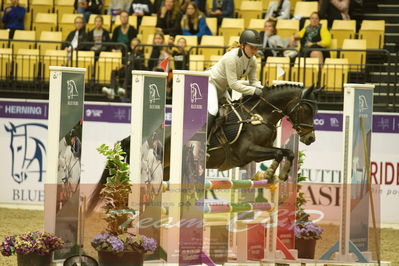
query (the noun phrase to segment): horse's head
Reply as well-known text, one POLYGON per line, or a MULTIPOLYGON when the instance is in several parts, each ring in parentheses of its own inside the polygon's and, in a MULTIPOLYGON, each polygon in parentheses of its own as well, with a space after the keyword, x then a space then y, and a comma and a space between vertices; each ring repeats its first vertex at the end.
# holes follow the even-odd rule
POLYGON ((300 136, 300 141, 305 144, 309 145, 315 141, 314 124, 314 117, 317 112, 317 108, 316 95, 322 88, 316 90, 313 85, 311 87, 303 90, 298 100, 293 102, 287 114, 294 128, 300 136))

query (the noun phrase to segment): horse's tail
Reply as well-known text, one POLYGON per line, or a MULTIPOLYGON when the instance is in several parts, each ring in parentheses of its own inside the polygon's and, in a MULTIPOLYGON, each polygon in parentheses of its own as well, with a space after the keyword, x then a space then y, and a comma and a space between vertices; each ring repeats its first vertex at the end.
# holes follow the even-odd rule
MULTIPOLYGON (((91 195, 88 203, 87 208, 86 214, 89 215, 92 213, 99 203, 101 198, 100 195, 101 191, 103 187, 106 183, 108 177, 110 177, 107 165, 104 170, 100 179, 91 195)), ((120 141, 122 150, 127 153, 126 154, 125 160, 129 163, 130 151, 130 136, 120 141)))

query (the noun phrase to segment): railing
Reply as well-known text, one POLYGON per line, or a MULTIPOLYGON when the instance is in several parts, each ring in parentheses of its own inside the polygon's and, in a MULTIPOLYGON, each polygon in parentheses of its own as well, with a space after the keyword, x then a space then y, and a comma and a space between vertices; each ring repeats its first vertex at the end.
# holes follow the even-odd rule
MULTIPOLYGON (((323 109, 342 109, 344 83, 371 83, 376 85, 374 95, 374 111, 390 111, 394 112, 399 110, 398 101, 399 93, 397 85, 399 65, 399 50, 395 56, 391 56, 387 50, 323 49, 311 49, 329 51, 336 59, 332 58, 328 59, 321 65, 312 58, 304 58, 293 60, 288 57, 278 57, 258 58, 258 76, 264 85, 270 85, 274 79, 297 81, 303 82, 305 86, 315 85, 326 87, 320 96, 319 100, 323 109)), ((117 47, 124 52, 118 57, 111 53, 101 53, 97 56, 94 52, 82 51, 72 51, 61 56, 56 54, 47 54, 43 51, 35 54, 7 53, 0 54, 0 91, 4 97, 27 97, 27 94, 39 98, 48 98, 48 65, 87 67, 86 80, 86 98, 90 100, 106 100, 101 91, 101 86, 110 86, 112 71, 122 69, 125 79, 129 79, 131 74, 128 68, 120 68, 128 61, 127 47, 118 43, 102 43, 109 49, 117 47)), ((191 70, 203 71, 216 63, 225 52, 228 47, 224 46, 194 46, 187 49, 190 55, 189 64, 184 61, 179 65, 186 66, 191 70)), ((55 44, 61 46, 63 42, 37 41, 21 41, 13 40, 12 45, 21 42, 31 44, 32 47, 37 48, 47 44, 55 44)), ((143 44, 138 46, 145 51, 144 65, 147 66, 152 46, 143 44)), ((160 47, 171 49, 177 46, 160 45, 160 47)), ((293 49, 273 49, 279 51, 296 51, 293 49)), ((169 66, 174 67, 175 63, 172 56, 169 66)), ((130 90, 131 82, 127 82, 126 89, 130 90)), ((81 43, 81 45, 90 46, 95 43, 81 43)))

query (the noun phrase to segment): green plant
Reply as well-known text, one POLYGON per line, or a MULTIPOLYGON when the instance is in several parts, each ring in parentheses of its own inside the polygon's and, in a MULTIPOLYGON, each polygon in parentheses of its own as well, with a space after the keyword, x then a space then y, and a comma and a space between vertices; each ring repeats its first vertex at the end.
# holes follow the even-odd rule
POLYGON ((104 144, 97 149, 99 153, 105 156, 107 160, 107 168, 109 172, 109 176, 105 185, 100 194, 104 204, 103 208, 106 215, 105 220, 107 224, 106 232, 96 235, 93 239, 91 243, 94 248, 99 251, 109 251, 118 252, 135 250, 143 253, 147 251, 151 251, 155 250, 156 244, 155 240, 141 235, 136 235, 127 231, 132 227, 132 222, 137 216, 136 211, 128 207, 128 201, 129 195, 132 191, 130 181, 130 175, 129 164, 123 160, 126 154, 122 149, 119 142, 112 148, 104 144))

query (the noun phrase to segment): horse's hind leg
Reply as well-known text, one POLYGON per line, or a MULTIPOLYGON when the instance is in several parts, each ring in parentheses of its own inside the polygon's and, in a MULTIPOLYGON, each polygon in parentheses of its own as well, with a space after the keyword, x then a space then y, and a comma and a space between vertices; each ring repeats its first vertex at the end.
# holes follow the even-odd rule
POLYGON ((282 167, 280 171, 279 178, 280 180, 285 181, 288 179, 288 175, 291 169, 292 163, 294 158, 294 154, 291 150, 287 149, 283 149, 284 156, 288 159, 286 161, 282 166, 282 167))

